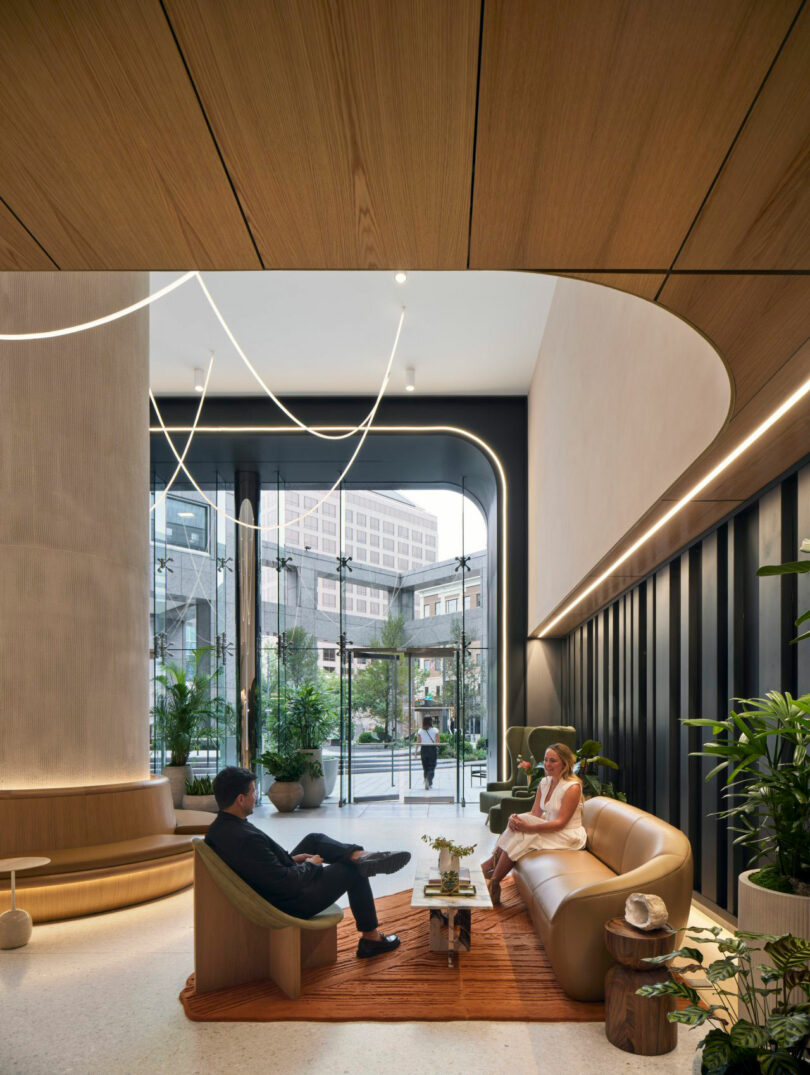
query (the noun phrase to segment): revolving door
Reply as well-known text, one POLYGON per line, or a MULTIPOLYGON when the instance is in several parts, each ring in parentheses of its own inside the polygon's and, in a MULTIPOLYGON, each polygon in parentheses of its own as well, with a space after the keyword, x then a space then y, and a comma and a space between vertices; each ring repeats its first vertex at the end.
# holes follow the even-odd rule
POLYGON ((466 803, 466 789, 469 784, 472 749, 467 733, 464 699, 464 656, 461 647, 440 647, 392 649, 358 648, 347 649, 340 731, 340 804, 381 801, 466 803), (434 730, 438 755, 433 788, 424 790, 417 732, 426 725, 434 730))

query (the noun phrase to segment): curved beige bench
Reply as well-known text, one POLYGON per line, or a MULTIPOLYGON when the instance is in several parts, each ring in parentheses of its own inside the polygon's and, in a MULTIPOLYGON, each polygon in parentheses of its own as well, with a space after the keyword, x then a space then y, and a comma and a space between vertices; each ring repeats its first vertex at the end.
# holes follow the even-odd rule
POLYGON ((231 869, 202 839, 194 838, 194 914, 195 992, 204 993, 270 977, 292 1000, 301 995, 301 973, 304 968, 334 963, 337 958, 337 924, 343 919, 343 911, 335 904, 309 919, 296 918, 281 911, 269 903, 231 869))
MULTIPOLYGON (((193 878, 193 857, 189 830, 203 832, 214 818, 213 813, 185 818, 186 833, 179 832, 168 784, 165 776, 123 784, 50 789, 0 790, 0 845, 5 856, 34 855, 50 858, 50 864, 17 876, 18 903, 38 922, 64 919, 124 907, 174 892, 190 885, 193 878)), ((0 876, 0 912, 10 906, 10 878, 0 876)))
POLYGON ((610 798, 598 797, 584 802, 584 824, 589 838, 586 851, 532 851, 515 865, 515 880, 563 990, 577 1000, 591 1001, 603 998, 605 974, 611 962, 604 943, 604 923, 612 917, 624 915, 626 897, 635 891, 659 895, 667 905, 670 924, 681 931, 687 923, 693 887, 693 867, 690 841, 680 830, 637 808, 610 798))

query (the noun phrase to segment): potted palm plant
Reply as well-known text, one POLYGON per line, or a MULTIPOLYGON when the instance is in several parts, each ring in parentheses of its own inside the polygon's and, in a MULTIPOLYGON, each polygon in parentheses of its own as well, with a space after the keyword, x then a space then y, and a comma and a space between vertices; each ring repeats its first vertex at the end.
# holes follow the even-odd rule
POLYGON ((309 764, 302 777, 304 792, 302 807, 307 808, 318 807, 326 796, 326 787, 324 778, 322 748, 324 742, 334 734, 336 726, 336 717, 328 696, 316 683, 307 682, 297 687, 288 697, 285 712, 285 728, 288 746, 296 748, 306 756, 309 764))
POLYGON ((213 647, 201 647, 192 651, 190 666, 169 661, 165 664, 163 672, 155 677, 155 683, 164 689, 152 708, 155 742, 162 743, 169 754, 169 763, 162 771, 169 780, 175 808, 181 806, 186 784, 193 776, 188 760, 191 750, 201 733, 223 716, 227 707, 222 699, 211 697, 211 685, 220 669, 205 673, 201 668, 202 661, 212 652, 213 647))
MULTIPOLYGON (((726 780, 725 797, 730 805, 717 816, 728 818, 740 844, 749 851, 751 869, 740 875, 738 893, 738 919, 741 930, 758 932, 793 933, 810 938, 810 761, 810 693, 794 699, 788 692, 769 691, 763 698, 735 699, 739 704, 725 720, 686 719, 684 725, 711 727, 713 738, 697 755, 713 758, 718 762, 706 777, 707 781, 723 773, 726 780)), ((767 565, 759 569, 759 575, 796 574, 810 572, 810 560, 778 565, 767 565)), ((810 609, 797 618, 797 626, 810 619, 810 609)), ((810 540, 803 540, 800 552, 810 552, 810 540)), ((794 640, 794 644, 810 636, 809 631, 794 640)))

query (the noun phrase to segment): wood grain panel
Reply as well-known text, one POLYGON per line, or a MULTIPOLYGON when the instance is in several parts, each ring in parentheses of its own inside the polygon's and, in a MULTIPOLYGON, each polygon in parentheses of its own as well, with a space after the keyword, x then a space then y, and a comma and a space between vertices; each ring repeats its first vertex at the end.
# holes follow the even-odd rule
POLYGON ((159 3, 145 0, 112 5, 104 0, 9 0, 0 5, 0 96, 4 102, 0 115, 0 193, 63 269, 256 268, 261 266, 159 3))
POLYGON ((405 4, 372 0, 284 0, 223 4, 216 0, 169 0, 168 11, 267 265, 279 268, 359 268, 462 269, 466 264, 480 7, 477 0, 412 0, 405 4))
POLYGON ((810 7, 802 13, 774 67, 730 157, 677 262, 679 268, 809 269, 810 261, 810 7))
POLYGON ((798 7, 797 0, 761 4, 755 0, 662 0, 656 3, 631 3, 619 0, 488 0, 485 11, 471 255, 473 268, 601 269, 661 269, 670 265, 748 109, 798 7))
POLYGON ((661 305, 684 318, 710 339, 727 365, 734 387, 732 416, 740 412, 752 398, 810 335, 810 275, 678 275, 669 277, 658 300, 661 305))
POLYGON ((0 270, 23 271, 51 270, 57 267, 53 261, 24 228, 4 203, 0 202, 0 270))
POLYGON ((655 299, 658 291, 665 279, 665 274, 661 273, 652 274, 632 273, 560 273, 561 276, 579 279, 598 284, 638 296, 651 301, 655 299))

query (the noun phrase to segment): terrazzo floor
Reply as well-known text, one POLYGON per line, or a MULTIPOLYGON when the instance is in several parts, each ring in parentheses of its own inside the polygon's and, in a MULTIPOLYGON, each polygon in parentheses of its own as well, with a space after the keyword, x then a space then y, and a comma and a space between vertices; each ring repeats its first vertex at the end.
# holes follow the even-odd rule
MULTIPOLYGON (((407 1075, 419 1073, 535 1073, 690 1073, 699 1032, 679 1027, 678 1048, 666 1056, 645 1058, 624 1053, 606 1042, 603 1023, 498 1024, 496 999, 493 1003, 493 1022, 440 1023, 296 1023, 204 1024, 188 1022, 176 997, 193 967, 191 890, 149 904, 74 921, 36 926, 28 947, 0 953, 0 1075, 164 1075, 230 1075, 233 1071, 407 1075)), ((493 841, 476 806, 369 804, 338 808, 333 806, 281 816, 268 806, 259 807, 253 820, 288 848, 309 831, 325 831, 338 838, 361 843, 369 849, 420 849, 420 834, 452 834, 463 841, 476 842, 483 858, 493 841)), ((377 896, 403 890, 412 885, 413 863, 397 875, 376 877, 373 883, 377 896)), ((694 913, 694 924, 710 924, 704 914, 694 913)), ((382 926, 395 930, 395 921, 382 926)))

